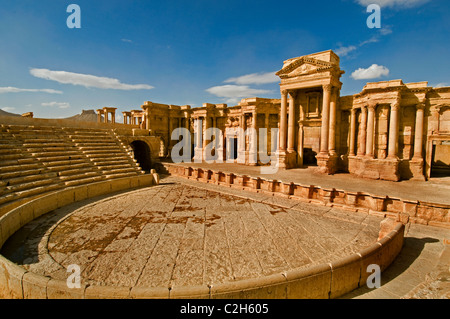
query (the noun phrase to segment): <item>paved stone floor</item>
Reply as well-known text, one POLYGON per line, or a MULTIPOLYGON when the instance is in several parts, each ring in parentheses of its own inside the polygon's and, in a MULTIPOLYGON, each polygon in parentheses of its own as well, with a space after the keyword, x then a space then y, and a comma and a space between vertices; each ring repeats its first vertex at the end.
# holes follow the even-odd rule
POLYGON ((95 201, 87 201, 62 208, 41 217, 22 228, 3 247, 2 254, 33 272, 63 280, 67 279, 67 267, 71 264, 78 264, 82 271, 82 282, 94 284, 157 287, 184 286, 219 283, 263 276, 325 262, 329 262, 367 247, 377 240, 381 218, 361 213, 351 213, 324 206, 319 206, 251 192, 246 192, 215 185, 201 183, 175 177, 163 178, 161 185, 135 191, 131 191, 95 201))
POLYGON ((315 166, 285 170, 280 169, 276 174, 261 174, 261 166, 251 166, 238 164, 218 163, 206 164, 208 163, 181 163, 180 165, 205 168, 217 171, 228 172, 232 172, 238 174, 243 174, 255 177, 259 176, 263 178, 279 180, 286 182, 293 182, 305 185, 313 185, 357 192, 362 191, 375 195, 395 197, 404 199, 415 200, 445 204, 450 204, 450 177, 433 178, 428 181, 413 181, 407 180, 396 182, 358 178, 347 173, 338 173, 334 175, 321 174, 316 172, 317 168, 315 166))

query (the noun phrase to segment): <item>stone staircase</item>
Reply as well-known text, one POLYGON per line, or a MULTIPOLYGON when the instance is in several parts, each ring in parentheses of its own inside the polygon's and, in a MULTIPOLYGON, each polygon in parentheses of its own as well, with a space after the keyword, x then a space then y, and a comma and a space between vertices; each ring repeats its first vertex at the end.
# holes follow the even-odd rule
POLYGON ((106 179, 134 176, 144 173, 127 149, 109 129, 93 129, 25 126, 15 125, 0 125, 0 206, 21 199, 31 198, 38 195, 67 187, 91 183, 106 179))
POLYGON ((134 159, 129 151, 116 137, 111 131, 105 130, 81 129, 65 129, 69 137, 74 144, 91 162, 101 173, 106 179, 134 176, 144 173, 134 159))

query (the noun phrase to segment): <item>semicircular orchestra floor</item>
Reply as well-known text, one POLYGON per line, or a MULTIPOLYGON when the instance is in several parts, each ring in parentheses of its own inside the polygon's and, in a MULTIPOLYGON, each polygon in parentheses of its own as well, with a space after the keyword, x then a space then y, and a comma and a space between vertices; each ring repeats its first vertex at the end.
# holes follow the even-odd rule
POLYGON ((278 197, 195 182, 175 177, 169 177, 161 181, 161 185, 127 192, 104 198, 76 203, 46 214, 26 225, 8 240, 0 252, 6 257, 35 273, 63 280, 68 278, 67 266, 74 264, 80 265, 82 282, 96 285, 162 287, 207 285, 265 276, 324 262, 329 262, 356 252, 376 242, 381 218, 361 213, 347 212, 334 208, 310 204, 278 197))

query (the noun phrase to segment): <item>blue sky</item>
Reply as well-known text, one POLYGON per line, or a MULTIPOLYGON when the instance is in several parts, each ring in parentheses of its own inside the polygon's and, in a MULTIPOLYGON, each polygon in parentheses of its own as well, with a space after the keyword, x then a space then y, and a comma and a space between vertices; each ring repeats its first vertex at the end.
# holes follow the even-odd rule
POLYGON ((428 81, 430 86, 450 86, 450 8, 448 0, 395 0, 249 1, 215 1, 69 0, 2 0, 0 11, 0 109, 15 113, 34 112, 35 117, 50 118, 68 117, 80 113, 82 109, 94 109, 110 106, 118 107, 118 112, 139 108, 146 101, 170 104, 200 106, 204 103, 227 103, 232 106, 243 97, 279 98, 279 80, 272 74, 282 68, 283 61, 290 58, 331 49, 341 56, 341 68, 346 72, 341 80, 343 84, 341 95, 355 94, 361 91, 366 82, 401 79, 405 82, 428 81), (370 3, 381 4, 381 29, 369 29, 365 23, 369 15, 365 10, 370 3), (78 4, 81 10, 81 29, 68 29, 66 22, 70 14, 65 11, 70 4, 78 4))

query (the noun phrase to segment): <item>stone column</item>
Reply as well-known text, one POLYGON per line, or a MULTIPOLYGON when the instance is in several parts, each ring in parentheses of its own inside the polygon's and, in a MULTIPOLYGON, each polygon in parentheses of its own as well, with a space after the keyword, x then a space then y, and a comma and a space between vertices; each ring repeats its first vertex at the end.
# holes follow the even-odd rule
POLYGON ((323 155, 328 155, 328 142, 329 132, 330 110, 330 98, 332 86, 329 84, 327 85, 323 85, 323 96, 322 119, 321 129, 320 142, 320 153, 323 155))
POLYGON ((329 134, 329 143, 328 147, 330 154, 330 155, 335 156, 337 155, 336 150, 336 122, 337 102, 338 88, 333 88, 331 93, 330 110, 329 134))
POLYGON ((423 160, 423 151, 422 153, 423 145, 423 140, 424 118, 424 114, 425 104, 421 103, 416 106, 416 114, 415 129, 414 150, 414 154, 413 159, 422 160, 423 160))
POLYGON ((257 155, 258 146, 257 133, 257 114, 256 110, 252 112, 252 127, 251 125, 252 131, 251 136, 249 136, 250 144, 249 142, 249 164, 253 166, 256 165, 258 160, 257 155), (250 160, 251 158, 252 160, 251 162, 250 160))
POLYGON ((289 92, 289 113, 288 136, 287 151, 290 153, 295 152, 294 147, 295 137, 294 132, 295 134, 295 95, 297 95, 293 92, 289 92))
POLYGON ((278 146, 279 144, 279 151, 284 152, 286 151, 286 128, 287 122, 286 124, 287 106, 287 90, 282 90, 281 93, 281 99, 280 120, 280 140, 278 146))
POLYGON ((361 110, 361 115, 360 130, 360 134, 359 132, 360 138, 358 152, 357 156, 361 156, 365 155, 366 147, 366 141, 367 121, 367 107, 362 105, 361 110))
POLYGON ((375 112, 376 104, 371 103, 373 104, 369 104, 368 109, 367 129, 366 142, 366 156, 369 157, 373 158, 373 146, 374 138, 375 112))
POLYGON ((98 109, 100 110, 97 110, 97 122, 100 123, 101 123, 101 120, 102 110, 98 109))
POLYGON ((106 111, 103 112, 104 116, 104 123, 108 123, 108 112, 106 111))
POLYGON ((388 150, 388 158, 392 159, 396 159, 397 157, 398 135, 398 129, 399 131, 398 122, 398 117, 399 103, 393 103, 395 104, 391 104, 390 115, 389 131, 388 150))
POLYGON ((349 151, 349 156, 355 156, 355 144, 356 122, 356 109, 351 109, 351 119, 350 126, 349 151))
POLYGON ((112 124, 115 124, 115 111, 111 111, 111 120, 112 124))

